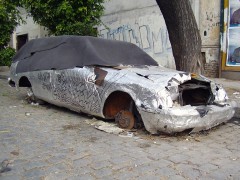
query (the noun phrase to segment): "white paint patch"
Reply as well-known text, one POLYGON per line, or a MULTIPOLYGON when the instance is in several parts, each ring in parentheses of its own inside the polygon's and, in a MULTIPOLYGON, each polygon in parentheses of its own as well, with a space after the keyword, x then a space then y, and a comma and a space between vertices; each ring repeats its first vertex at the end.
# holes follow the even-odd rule
POLYGON ((94 118, 90 120, 85 120, 86 123, 93 126, 97 129, 108 133, 115 134, 119 134, 123 132, 124 132, 124 130, 118 127, 117 126, 115 123, 111 123, 100 121, 102 120, 98 120, 94 118))

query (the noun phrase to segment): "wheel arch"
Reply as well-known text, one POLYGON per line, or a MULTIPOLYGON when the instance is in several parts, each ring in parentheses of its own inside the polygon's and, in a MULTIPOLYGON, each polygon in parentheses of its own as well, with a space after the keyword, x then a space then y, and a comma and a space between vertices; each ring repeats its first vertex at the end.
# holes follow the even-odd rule
POLYGON ((103 114, 106 119, 114 119, 115 116, 119 111, 124 110, 130 110, 135 106, 135 102, 131 95, 129 93, 119 90, 115 91, 114 91, 109 94, 104 103, 103 110, 103 114))
POLYGON ((28 77, 24 76, 23 76, 19 79, 18 84, 18 86, 21 87, 32 87, 31 82, 30 82, 28 77))

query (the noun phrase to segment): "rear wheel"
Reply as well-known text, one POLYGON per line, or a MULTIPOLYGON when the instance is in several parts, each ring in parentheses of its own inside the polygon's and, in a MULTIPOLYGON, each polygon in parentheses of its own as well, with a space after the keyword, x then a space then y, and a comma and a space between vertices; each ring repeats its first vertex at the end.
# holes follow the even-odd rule
POLYGON ((123 110, 119 112, 115 115, 115 121, 118 125, 120 128, 127 129, 131 129, 133 128, 135 124, 135 120, 134 116, 132 112, 125 110, 123 110))

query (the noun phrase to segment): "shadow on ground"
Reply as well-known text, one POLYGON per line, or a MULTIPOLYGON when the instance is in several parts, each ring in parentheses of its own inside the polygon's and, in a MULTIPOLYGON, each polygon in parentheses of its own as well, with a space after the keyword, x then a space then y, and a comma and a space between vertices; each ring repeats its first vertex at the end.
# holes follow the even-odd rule
POLYGON ((228 123, 233 124, 239 126, 240 126, 240 118, 232 118, 232 119, 228 121, 228 123))

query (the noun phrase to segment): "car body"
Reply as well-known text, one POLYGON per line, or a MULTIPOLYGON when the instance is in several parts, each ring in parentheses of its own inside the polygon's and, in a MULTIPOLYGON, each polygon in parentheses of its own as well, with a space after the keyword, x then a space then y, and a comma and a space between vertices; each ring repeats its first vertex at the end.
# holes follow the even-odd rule
POLYGON ((203 76, 169 69, 160 66, 149 56, 135 45, 123 42, 90 37, 68 36, 45 38, 31 41, 21 49, 13 59, 10 72, 9 84, 16 87, 29 87, 36 98, 40 99, 53 104, 71 109, 72 111, 82 112, 107 119, 115 119, 120 127, 127 128, 137 127, 137 124, 143 122, 145 127, 151 134, 179 132, 190 129, 195 132, 208 129, 224 122, 232 118, 234 114, 234 110, 231 105, 227 102, 227 95, 223 88, 203 76))

